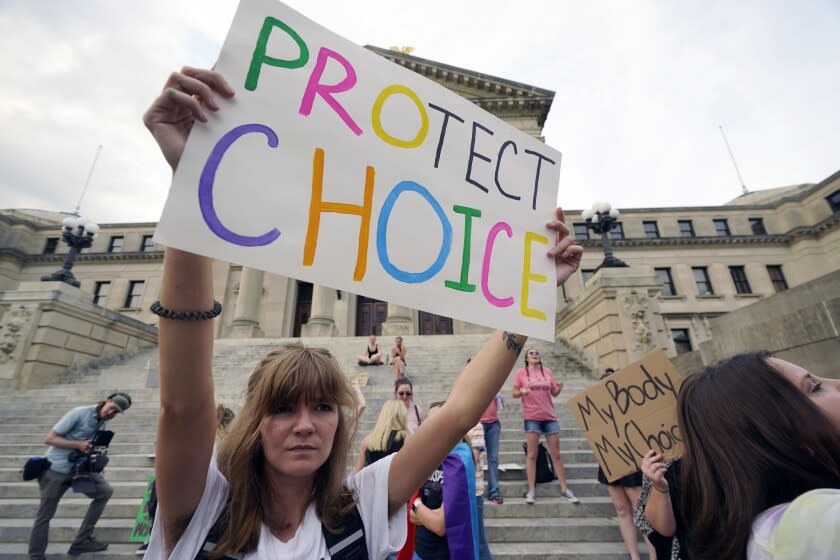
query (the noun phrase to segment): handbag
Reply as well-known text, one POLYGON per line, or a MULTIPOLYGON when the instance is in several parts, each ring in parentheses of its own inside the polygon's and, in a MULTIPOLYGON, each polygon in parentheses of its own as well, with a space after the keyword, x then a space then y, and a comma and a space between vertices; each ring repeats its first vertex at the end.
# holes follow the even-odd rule
POLYGON ((21 470, 22 477, 24 481, 28 481, 40 478, 43 472, 49 469, 52 463, 44 456, 33 456, 28 459, 21 470))

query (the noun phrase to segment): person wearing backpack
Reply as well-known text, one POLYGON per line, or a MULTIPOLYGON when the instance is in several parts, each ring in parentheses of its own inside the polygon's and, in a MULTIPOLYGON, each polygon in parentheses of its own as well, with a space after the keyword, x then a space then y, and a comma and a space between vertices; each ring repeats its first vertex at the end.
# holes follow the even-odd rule
POLYGON ((517 369, 513 387, 513 398, 522 398, 522 407, 527 448, 526 467, 528 483, 528 490, 526 494, 526 503, 535 504, 536 474, 538 447, 541 433, 545 436, 554 467, 561 489, 561 497, 575 504, 580 503, 568 485, 562 460, 559 451, 559 426, 552 399, 559 394, 563 387, 563 383, 555 381, 552 371, 543 366, 538 350, 531 348, 525 354, 525 367, 517 369))
MULTIPOLYGON (((40 506, 30 534, 28 552, 31 560, 45 560, 48 542, 50 522, 62 497, 73 484, 74 457, 81 458, 93 450, 92 443, 98 431, 107 429, 107 422, 131 406, 131 398, 127 393, 119 392, 110 395, 104 400, 94 405, 76 407, 65 414, 55 425, 44 440, 48 447, 46 454, 50 467, 42 472, 38 478, 40 494, 40 506)), ((79 530, 68 551, 71 556, 105 550, 109 545, 96 539, 93 533, 95 526, 113 493, 113 489, 100 472, 92 472, 86 475, 86 486, 83 491, 86 496, 92 499, 79 530)))
MULTIPOLYGON (((327 534, 343 535, 347 526, 359 521, 361 540, 352 542, 357 558, 380 559, 398 550, 405 540, 408 499, 445 460, 460 438, 473 426, 506 379, 528 337, 502 331, 496 332, 454 382, 448 399, 433 418, 427 418, 400 450, 347 477, 349 447, 358 422, 355 393, 334 358, 326 350, 295 345, 284 346, 265 355, 248 379, 242 412, 214 458, 215 413, 212 368, 214 323, 209 320, 221 313, 221 304, 214 302, 212 259, 167 247, 159 300, 151 308, 159 317, 160 408, 156 470, 159 506, 146 558, 150 560, 189 560, 209 554, 215 557, 244 554, 246 560, 339 558, 349 537, 330 546, 327 534)), ((215 98, 233 98, 234 92, 219 72, 186 67, 170 75, 162 91, 144 115, 144 121, 174 172, 192 127, 208 121, 206 112, 221 110, 215 98)), ((553 261, 558 285, 564 282, 578 269, 583 249, 574 244, 560 208, 550 222, 536 222, 533 227, 550 229, 556 240, 545 256, 553 261)))

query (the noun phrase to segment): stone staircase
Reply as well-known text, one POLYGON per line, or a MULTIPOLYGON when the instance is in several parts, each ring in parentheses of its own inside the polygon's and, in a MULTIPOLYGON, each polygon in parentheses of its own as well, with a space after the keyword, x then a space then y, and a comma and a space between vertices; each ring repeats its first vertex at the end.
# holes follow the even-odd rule
MULTIPOLYGON (((73 383, 0 394, 0 560, 25 560, 29 532, 38 504, 37 483, 21 481, 19 471, 28 456, 44 453, 43 438, 62 414, 74 406, 93 403, 116 389, 129 390, 135 402, 128 414, 111 422, 116 435, 110 451, 111 461, 105 473, 115 492, 97 528, 97 538, 112 543, 107 552, 91 556, 103 560, 134 558, 137 545, 128 541, 148 476, 153 473, 154 463, 147 455, 153 453, 158 410, 158 361, 156 350, 139 354, 122 363, 78 376, 73 383)), ((536 506, 524 504, 526 484, 522 468, 511 468, 501 473, 504 505, 485 504, 485 524, 494 558, 538 560, 594 559, 615 560, 627 558, 606 489, 596 482, 596 463, 564 402, 592 382, 593 374, 584 356, 561 341, 555 344, 536 342, 528 345, 540 349, 544 363, 565 381, 565 389, 555 401, 561 426, 561 451, 571 487, 582 503, 577 506, 560 501, 558 483, 538 485, 536 506)), ((407 375, 413 380, 417 403, 423 405, 445 399, 454 377, 485 342, 487 335, 458 335, 454 336, 406 336, 407 375)), ((261 357, 273 347, 299 339, 217 340, 213 357, 217 399, 238 411, 246 378, 261 357)), ((366 338, 338 338, 334 339, 301 339, 304 344, 328 347, 347 373, 367 372, 368 384, 362 389, 369 407, 362 419, 354 449, 372 427, 383 401, 393 396, 393 374, 390 366, 357 367, 355 357, 364 347, 366 338)), ((51 524, 49 558, 63 558, 86 510, 88 499, 68 491, 51 524)), ((512 377, 503 388, 506 406, 500 413, 502 428, 499 463, 524 465, 522 422, 519 401, 510 397, 512 377)), ((379 340, 383 349, 393 342, 388 336, 379 340)))

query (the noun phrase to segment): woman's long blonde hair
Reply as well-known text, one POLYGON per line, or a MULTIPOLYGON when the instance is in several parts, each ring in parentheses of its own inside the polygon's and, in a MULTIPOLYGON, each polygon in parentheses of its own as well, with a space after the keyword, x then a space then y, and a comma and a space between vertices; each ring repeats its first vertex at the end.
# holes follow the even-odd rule
POLYGON ((243 408, 237 420, 221 444, 218 453, 218 467, 229 483, 229 518, 225 534, 213 552, 214 557, 257 549, 263 517, 263 502, 271 499, 264 471, 265 458, 261 436, 261 425, 264 418, 283 405, 305 401, 323 400, 335 404, 338 409, 338 421, 331 452, 325 463, 316 470, 313 492, 318 517, 328 529, 340 531, 342 522, 354 505, 354 496, 343 484, 347 470, 347 457, 358 425, 357 400, 354 391, 335 360, 327 350, 296 345, 287 345, 266 355, 250 376, 243 408))
POLYGON ((396 440, 405 439, 407 432, 407 410, 404 404, 400 400, 392 399, 384 402, 374 428, 365 440, 365 449, 371 451, 387 451, 389 437, 392 431, 397 431, 396 440))

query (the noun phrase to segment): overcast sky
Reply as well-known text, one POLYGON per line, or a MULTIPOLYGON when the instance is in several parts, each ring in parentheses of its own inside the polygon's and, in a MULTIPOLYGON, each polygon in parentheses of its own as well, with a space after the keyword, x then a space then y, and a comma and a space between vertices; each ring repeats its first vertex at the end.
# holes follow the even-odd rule
MULTIPOLYGON (((360 45, 413 46, 417 56, 553 90, 557 93, 544 130, 547 142, 563 153, 559 199, 567 208, 581 208, 603 198, 623 207, 720 204, 738 195, 741 188, 717 126, 724 125, 746 185, 753 190, 821 180, 840 168, 840 3, 836 0, 781 1, 611 2, 532 1, 518 4, 499 1, 379 1, 294 0, 287 3, 322 25, 360 45)), ((160 90, 169 72, 183 65, 208 66, 215 60, 237 5, 232 0, 73 0, 0 0, 0 206, 73 211, 99 145, 104 145, 80 211, 98 222, 158 220, 168 188, 169 172, 141 121, 143 111, 160 90)))

